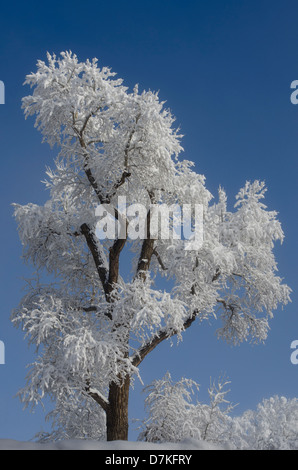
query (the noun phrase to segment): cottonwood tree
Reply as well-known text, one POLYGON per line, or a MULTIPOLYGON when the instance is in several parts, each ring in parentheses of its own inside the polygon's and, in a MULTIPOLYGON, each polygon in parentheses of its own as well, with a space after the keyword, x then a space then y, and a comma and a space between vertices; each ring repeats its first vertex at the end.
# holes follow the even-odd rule
MULTIPOLYGON (((283 239, 283 233, 275 212, 267 210, 262 201, 266 188, 262 182, 247 182, 237 195, 234 209, 228 211, 226 194, 220 187, 216 201, 205 187, 205 178, 194 171, 192 162, 179 158, 182 151, 180 131, 174 128, 174 119, 156 93, 138 90, 137 85, 131 93, 108 67, 98 67, 97 60, 81 62, 69 51, 58 57, 48 54, 46 63, 39 60, 36 72, 26 76, 26 83, 33 88, 32 94, 22 99, 26 117, 36 116, 35 125, 43 135, 43 140, 58 149, 54 168, 47 170, 46 186, 49 191, 49 200, 43 205, 15 205, 15 214, 24 251, 24 259, 34 265, 39 277, 28 285, 28 290, 12 317, 14 323, 24 329, 30 343, 37 345, 39 355, 31 369, 21 398, 27 403, 36 403, 49 394, 57 403, 57 413, 62 412, 64 424, 69 407, 99 408, 98 418, 105 416, 107 440, 128 439, 128 401, 131 381, 138 376, 140 363, 163 341, 174 336, 178 337, 194 323, 216 315, 219 323, 219 336, 236 344, 245 340, 264 341, 268 331, 268 321, 277 307, 288 302, 290 290, 277 275, 277 266, 273 252, 274 242, 283 239), (159 204, 182 207, 198 205, 203 211, 204 242, 195 249, 186 249, 186 241, 173 230, 167 238, 150 233, 152 207, 159 204), (126 197, 127 208, 136 203, 146 209, 146 237, 128 237, 129 218, 118 206, 119 196, 126 197), (114 215, 120 229, 114 238, 101 240, 97 230, 99 220, 95 209, 102 204, 114 215), (125 278, 127 260, 131 260, 132 274, 130 279, 125 278), (127 249, 131 249, 132 257, 127 259, 127 249)), ((86 425, 81 435, 87 435, 91 426, 86 425)), ((91 414, 78 412, 79 417, 91 414)))

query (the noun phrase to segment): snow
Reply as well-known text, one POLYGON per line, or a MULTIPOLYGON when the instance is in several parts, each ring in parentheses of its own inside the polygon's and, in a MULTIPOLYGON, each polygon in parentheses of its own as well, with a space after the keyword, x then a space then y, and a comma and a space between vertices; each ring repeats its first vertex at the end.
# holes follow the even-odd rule
POLYGON ((217 447, 209 443, 192 439, 186 439, 178 443, 167 443, 159 444, 143 442, 123 441, 115 441, 109 442, 90 440, 77 439, 60 441, 46 444, 31 442, 20 441, 9 439, 0 439, 0 450, 80 450, 123 451, 129 450, 144 451, 152 451, 159 452, 165 450, 223 450, 223 448, 217 447))
MULTIPOLYGON (((27 374, 26 386, 18 393, 25 406, 37 405, 48 395, 55 401, 55 408, 50 415, 56 428, 50 438, 61 442, 52 446, 100 446, 105 434, 108 387, 123 378, 128 388, 130 379, 140 378, 139 365, 162 341, 176 336, 179 342, 185 329, 192 325, 196 317, 200 321, 216 318, 222 323, 217 335, 229 343, 238 344, 249 340, 262 343, 266 339, 274 310, 290 301, 290 290, 276 274, 277 266, 273 250, 275 241, 283 241, 284 236, 276 211, 269 211, 262 202, 266 189, 264 182, 247 182, 237 195, 234 210, 229 211, 226 193, 219 187, 218 202, 205 187, 205 177, 192 170, 193 162, 177 159, 182 150, 179 132, 173 127, 174 119, 156 94, 150 91, 139 94, 136 86, 132 94, 108 67, 99 68, 96 59, 82 63, 70 52, 61 52, 61 58, 48 54, 48 64, 38 60, 37 72, 26 76, 26 83, 35 90, 21 101, 26 117, 36 116, 35 126, 42 132, 43 141, 59 148, 53 169, 47 169, 46 187, 49 191, 49 200, 42 206, 30 203, 25 205, 14 204, 14 212, 23 249, 23 260, 33 264, 36 275, 27 281, 25 295, 11 316, 13 324, 22 329, 30 345, 34 345, 41 352, 27 374), (124 239, 116 245, 113 239, 99 240, 97 207, 119 208, 118 219, 129 226, 131 221, 122 215, 122 208, 133 209, 142 207, 152 222, 151 208, 155 203, 160 207, 202 207, 204 215, 204 243, 200 249, 189 250, 173 233, 166 240, 158 234, 155 240, 124 239), (119 264, 119 256, 125 253, 130 248, 133 258, 119 264), (87 436, 94 441, 62 442, 64 438, 77 439, 87 436), (129 264, 132 274, 126 281, 121 268, 129 264), (159 274, 164 278, 162 283, 157 282, 159 274)), ((36 445, 5 440, 1 445, 21 446, 36 445)), ((165 437, 165 441, 180 441, 185 435, 165 437)), ((200 448, 205 445, 187 441, 186 445, 200 448)), ((295 435, 290 441, 297 447, 295 435)))

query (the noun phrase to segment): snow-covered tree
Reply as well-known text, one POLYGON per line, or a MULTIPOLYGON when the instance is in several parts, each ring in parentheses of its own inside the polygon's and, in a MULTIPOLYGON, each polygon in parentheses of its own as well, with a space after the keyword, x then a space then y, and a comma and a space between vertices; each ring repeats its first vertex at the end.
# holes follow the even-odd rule
MULTIPOLYGON (((182 150, 179 131, 174 128, 174 119, 156 93, 139 90, 137 85, 131 93, 108 67, 99 67, 96 59, 82 62, 70 51, 57 56, 48 54, 47 63, 38 60, 37 71, 27 76, 26 83, 33 88, 32 94, 22 99, 26 117, 36 116, 35 125, 43 135, 43 140, 59 150, 53 169, 47 169, 48 201, 42 206, 34 204, 15 205, 15 214, 26 261, 32 263, 40 276, 28 285, 28 291, 13 315, 13 322, 25 331, 29 341, 38 348, 39 355, 31 369, 22 396, 25 403, 38 403, 46 394, 51 396, 64 417, 71 403, 82 417, 87 416, 80 408, 98 406, 105 416, 107 440, 128 439, 128 402, 131 380, 140 374, 139 367, 145 357, 163 341, 174 336, 178 337, 195 322, 216 316, 221 324, 218 334, 226 340, 236 343, 246 340, 264 341, 268 331, 268 321, 277 307, 288 302, 290 290, 277 275, 277 267, 273 251, 275 241, 283 239, 283 234, 276 212, 267 210, 262 201, 266 190, 263 182, 247 182, 237 195, 235 209, 228 210, 226 193, 220 188, 217 202, 205 187, 205 178, 194 171, 192 162, 180 159, 182 150), (149 232, 153 209, 158 205, 186 207, 198 205, 203 211, 204 240, 202 246, 186 249, 185 241, 172 230, 167 238, 149 232), (129 223, 141 221, 128 215, 118 203, 120 197, 126 198, 126 207, 142 207, 145 211, 145 237, 128 237, 129 223), (99 238, 97 208, 104 206, 120 227, 115 237, 99 238), (133 253, 131 262, 132 276, 127 280, 127 247, 133 253), (159 285, 160 273, 168 283, 159 285)), ((87 424, 82 426, 81 436, 86 436, 87 424)))
POLYGON ((93 400, 88 399, 88 397, 83 397, 81 393, 73 393, 68 396, 60 395, 56 395, 55 404, 55 408, 47 414, 46 418, 51 421, 53 429, 52 432, 39 432, 34 437, 38 442, 45 443, 52 441, 58 441, 78 439, 106 440, 106 419, 104 410, 93 400))
POLYGON ((230 439, 235 448, 241 449, 260 450, 298 450, 298 399, 294 398, 290 399, 285 397, 274 396, 268 399, 264 399, 257 407, 256 411, 250 410, 245 412, 239 417, 234 418, 231 430, 230 439))
POLYGON ((247 410, 242 415, 232 417, 231 412, 234 407, 226 398, 228 381, 224 379, 219 379, 218 383, 212 382, 209 389, 209 403, 201 403, 195 393, 199 390, 199 385, 192 380, 184 378, 175 383, 168 372, 162 379, 156 380, 144 389, 147 394, 145 402, 148 417, 142 421, 141 430, 139 440, 154 442, 177 442, 190 438, 206 441, 222 448, 227 448, 237 450, 298 450, 298 399, 275 396, 268 399, 264 399, 257 406, 256 410, 247 410))
POLYGON ((235 406, 230 403, 226 398, 226 396, 230 390, 226 388, 230 382, 224 378, 220 378, 217 383, 214 380, 210 385, 208 390, 209 398, 209 404, 204 404, 198 403, 196 406, 197 411, 196 416, 197 426, 200 430, 201 434, 201 439, 210 442, 227 444, 227 429, 229 428, 231 420, 230 415, 231 412, 235 406))
POLYGON ((142 423, 142 430, 139 436, 139 440, 143 440, 151 442, 178 442, 184 439, 191 438, 199 440, 204 440, 218 444, 222 443, 226 444, 227 436, 227 431, 230 425, 230 413, 233 407, 226 398, 228 381, 221 379, 217 383, 212 382, 208 391, 210 404, 206 404, 199 402, 196 396, 196 392, 199 391, 199 386, 195 381, 184 378, 177 382, 173 382, 169 371, 162 379, 156 380, 144 389, 147 394, 145 401, 145 405, 148 416, 142 423))
POLYGON ((139 436, 139 440, 144 440, 150 442, 178 442, 186 438, 190 438, 201 439, 200 429, 194 425, 196 405, 193 402, 195 392, 199 390, 199 386, 195 381, 184 378, 175 383, 172 380, 169 371, 162 379, 156 380, 143 390, 148 395, 145 399, 145 407, 149 417, 142 422, 142 430, 139 436))

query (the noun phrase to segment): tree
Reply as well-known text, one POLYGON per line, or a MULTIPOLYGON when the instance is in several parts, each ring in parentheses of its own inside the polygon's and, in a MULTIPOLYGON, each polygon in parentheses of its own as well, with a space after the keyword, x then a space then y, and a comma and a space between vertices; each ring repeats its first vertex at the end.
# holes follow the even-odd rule
MULTIPOLYGON (((140 375, 139 367, 145 357, 163 341, 174 336, 178 337, 195 322, 216 316, 222 324, 218 335, 234 344, 245 340, 264 341, 267 335, 269 318, 273 316, 273 310, 289 301, 290 290, 277 275, 277 266, 273 252, 274 242, 284 237, 276 212, 268 210, 262 202, 266 188, 263 182, 248 182, 238 193, 234 211, 228 211, 226 193, 220 188, 217 202, 205 187, 205 178, 194 171, 192 162, 178 158, 182 151, 180 133, 174 127, 174 119, 156 93, 139 90, 137 85, 131 93, 108 67, 99 68, 97 60, 82 62, 69 51, 58 57, 48 54, 48 62, 38 61, 37 70, 26 77, 26 83, 33 88, 32 94, 22 99, 25 116, 36 116, 35 126, 41 131, 44 141, 58 149, 54 169, 47 169, 46 187, 49 191, 49 199, 43 206, 15 204, 15 214, 26 261, 33 264, 37 272, 36 279, 28 284, 28 290, 12 317, 13 322, 24 330, 30 342, 37 346, 40 355, 31 367, 26 387, 20 392, 25 403, 36 403, 49 394, 57 404, 57 409, 64 416, 72 403, 75 409, 100 407, 106 419, 106 436, 107 440, 128 439, 128 403, 131 380, 140 375), (175 209, 169 213, 170 234, 166 238, 161 227, 154 231, 150 230, 154 212, 159 206, 185 209, 192 227, 198 222, 194 208, 199 207, 203 216, 204 240, 201 246, 192 245, 194 234, 186 244, 185 236, 177 237, 175 209), (109 229, 109 216, 117 226, 114 236, 104 238, 103 233, 109 229), (124 279, 122 266, 130 261, 133 271, 131 279, 124 279), (136 233, 144 227, 145 237, 128 236, 133 225, 136 233), (133 217, 126 208, 138 208, 133 217), (106 212, 99 216, 98 208, 104 208, 106 212), (146 214, 145 221, 140 216, 143 208, 146 214), (134 254, 127 258, 128 249, 134 254), (98 229, 103 219, 105 226, 98 229), (163 285, 158 283, 163 275, 163 285)), ((82 436, 86 435, 87 426, 82 426, 82 436)))
POLYGON ((175 384, 172 380, 169 371, 162 379, 156 380, 143 390, 147 395, 145 402, 145 406, 149 417, 142 422, 142 430, 138 439, 150 442, 178 442, 186 438, 190 438, 201 439, 201 434, 199 429, 194 423, 196 416, 196 407, 193 401, 194 392, 199 390, 198 384, 192 380, 183 378, 175 384))
POLYGON ((294 398, 290 399, 285 397, 273 396, 268 399, 264 399, 258 405, 256 411, 250 410, 246 411, 240 416, 233 419, 233 423, 231 435, 231 441, 236 448, 240 449, 263 450, 298 450, 298 399, 294 398))
POLYGON ((142 423, 139 439, 151 442, 177 442, 190 438, 206 441, 222 448, 242 450, 298 450, 298 399, 275 396, 268 399, 264 399, 258 405, 256 410, 248 410, 239 416, 232 417, 230 413, 234 407, 226 398, 228 391, 225 387, 230 383, 220 378, 218 383, 212 382, 208 391, 210 403, 205 404, 195 400, 195 391, 199 390, 198 384, 192 380, 183 378, 177 382, 173 382, 168 372, 162 379, 156 380, 144 389, 147 394, 145 401, 148 417, 142 423))
POLYGON ((216 382, 212 382, 208 390, 210 405, 201 404, 197 404, 196 408, 197 410, 197 426, 201 431, 201 439, 211 442, 227 444, 227 430, 229 427, 231 422, 230 413, 235 407, 226 398, 227 393, 230 392, 226 388, 230 382, 221 377, 216 384, 216 382))
POLYGON ((225 398, 228 392, 225 388, 230 382, 220 379, 217 384, 212 382, 208 391, 210 401, 210 405, 201 403, 197 400, 194 400, 196 391, 199 391, 199 386, 195 381, 183 378, 175 384, 172 380, 169 372, 160 380, 156 380, 144 389, 147 394, 145 401, 145 406, 149 417, 142 422, 142 430, 139 436, 139 440, 144 440, 150 442, 178 442, 188 438, 192 438, 198 440, 204 440, 217 444, 222 443, 226 444, 227 436, 227 431, 230 427, 230 423, 231 419, 229 415, 233 407, 225 398))

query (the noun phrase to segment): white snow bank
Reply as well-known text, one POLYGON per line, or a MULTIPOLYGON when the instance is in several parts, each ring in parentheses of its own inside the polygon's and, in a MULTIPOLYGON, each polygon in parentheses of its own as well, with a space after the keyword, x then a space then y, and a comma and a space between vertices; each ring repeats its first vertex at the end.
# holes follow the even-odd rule
POLYGON ((187 439, 178 443, 168 443, 158 444, 143 442, 123 441, 103 442, 84 440, 68 440, 44 444, 32 442, 26 442, 9 439, 0 439, 0 450, 97 450, 108 451, 117 450, 124 451, 128 450, 147 451, 154 451, 158 452, 162 450, 223 450, 223 448, 216 447, 203 441, 199 441, 192 439, 187 439))

